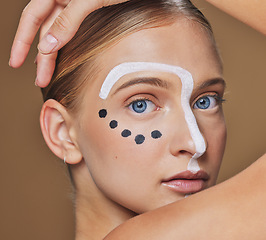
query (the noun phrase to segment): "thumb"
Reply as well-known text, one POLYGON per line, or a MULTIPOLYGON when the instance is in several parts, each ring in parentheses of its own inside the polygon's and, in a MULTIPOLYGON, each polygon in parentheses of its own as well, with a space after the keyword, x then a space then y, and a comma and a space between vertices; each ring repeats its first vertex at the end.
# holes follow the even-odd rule
POLYGON ((103 2, 98 0, 90 0, 92 1, 84 0, 72 0, 61 12, 54 21, 52 25, 48 31, 41 40, 38 46, 39 51, 43 54, 49 54, 57 51, 62 47, 69 41, 70 41, 77 31, 80 25, 87 15, 93 11, 103 6, 103 2))

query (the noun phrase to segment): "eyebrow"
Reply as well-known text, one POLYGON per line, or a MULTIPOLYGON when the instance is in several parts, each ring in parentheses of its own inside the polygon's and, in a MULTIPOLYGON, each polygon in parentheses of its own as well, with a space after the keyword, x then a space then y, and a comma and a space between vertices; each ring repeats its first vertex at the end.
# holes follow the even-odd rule
POLYGON ((224 79, 222 78, 213 78, 215 79, 210 79, 198 85, 196 85, 195 89, 198 90, 200 90, 214 85, 219 84, 223 85, 224 88, 226 88, 226 83, 224 79))
POLYGON ((159 87, 166 89, 169 89, 170 87, 169 83, 166 81, 158 78, 152 77, 143 77, 139 78, 135 78, 123 84, 118 88, 116 90, 112 95, 116 94, 117 92, 121 90, 129 87, 135 85, 142 84, 146 84, 154 86, 159 87))

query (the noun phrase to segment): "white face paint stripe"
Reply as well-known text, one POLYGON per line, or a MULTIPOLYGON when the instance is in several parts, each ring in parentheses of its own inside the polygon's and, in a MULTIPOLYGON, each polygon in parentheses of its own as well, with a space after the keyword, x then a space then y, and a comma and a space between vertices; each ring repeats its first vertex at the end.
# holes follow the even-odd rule
POLYGON ((199 129, 194 115, 191 109, 190 104, 190 98, 193 90, 193 86, 194 82, 191 73, 184 69, 180 67, 166 64, 147 62, 126 62, 128 63, 123 63, 115 67, 110 71, 102 85, 99 96, 103 99, 107 98, 114 84, 122 77, 127 74, 143 71, 154 71, 167 72, 175 74, 181 79, 182 86, 181 95, 181 104, 184 111, 186 121, 193 141, 195 145, 196 151, 190 160, 187 169, 193 172, 196 172, 200 170, 197 160, 206 150, 206 145, 203 137, 199 129))

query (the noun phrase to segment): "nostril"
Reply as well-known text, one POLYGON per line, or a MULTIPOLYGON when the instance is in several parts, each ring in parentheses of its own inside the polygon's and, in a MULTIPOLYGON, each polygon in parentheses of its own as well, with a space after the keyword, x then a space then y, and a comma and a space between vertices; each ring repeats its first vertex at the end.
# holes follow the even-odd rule
POLYGON ((187 152, 188 151, 182 150, 181 149, 180 153, 183 154, 187 152))

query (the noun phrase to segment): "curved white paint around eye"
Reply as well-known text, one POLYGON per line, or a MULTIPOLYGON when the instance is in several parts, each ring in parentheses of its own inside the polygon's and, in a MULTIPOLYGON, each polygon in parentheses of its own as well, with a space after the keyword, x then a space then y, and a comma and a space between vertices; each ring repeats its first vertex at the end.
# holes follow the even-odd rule
POLYGON ((196 149, 195 153, 190 160, 187 169, 193 172, 196 172, 200 170, 197 160, 206 150, 206 144, 197 124, 195 117, 191 109, 190 104, 190 99, 193 89, 194 82, 191 73, 184 69, 180 67, 166 64, 149 62, 127 62, 116 66, 110 71, 102 85, 99 95, 101 99, 106 99, 115 83, 122 77, 127 74, 143 71, 152 71, 167 72, 175 74, 180 78, 182 84, 181 95, 181 103, 189 130, 196 149))

